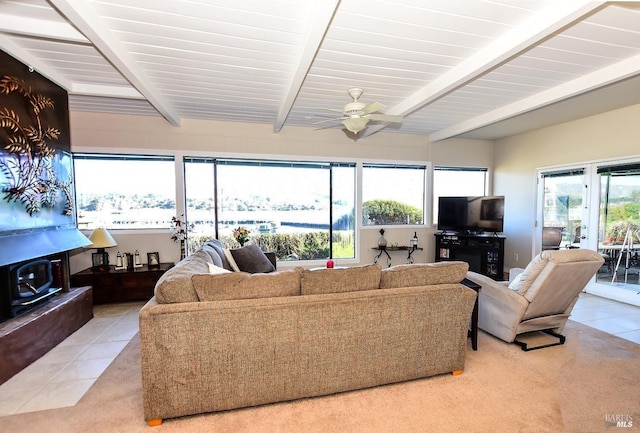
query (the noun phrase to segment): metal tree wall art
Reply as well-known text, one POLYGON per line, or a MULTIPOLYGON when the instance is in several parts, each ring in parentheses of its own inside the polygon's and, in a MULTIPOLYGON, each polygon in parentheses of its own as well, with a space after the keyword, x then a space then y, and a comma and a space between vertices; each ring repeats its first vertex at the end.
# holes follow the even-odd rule
POLYGON ((8 139, 3 148, 12 157, 0 161, 0 168, 8 182, 2 185, 5 200, 12 202, 21 202, 31 217, 45 208, 53 208, 60 193, 64 196, 65 204, 61 213, 68 216, 73 214, 73 202, 70 175, 68 179, 58 179, 53 164, 55 150, 48 143, 59 139, 60 132, 56 127, 41 125, 41 113, 45 110, 54 110, 53 100, 41 94, 35 93, 19 78, 6 75, 0 80, 0 94, 19 93, 26 101, 30 111, 34 113, 35 125, 22 125, 20 117, 11 109, 7 107, 0 108, 0 127, 5 130, 8 139))

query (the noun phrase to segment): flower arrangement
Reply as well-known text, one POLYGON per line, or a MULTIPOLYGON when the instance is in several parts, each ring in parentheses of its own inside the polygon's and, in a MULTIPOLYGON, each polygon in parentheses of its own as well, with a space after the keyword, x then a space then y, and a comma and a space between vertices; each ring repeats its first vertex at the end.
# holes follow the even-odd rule
POLYGON ((188 225, 184 219, 184 214, 179 217, 173 216, 171 220, 172 225, 170 228, 171 235, 171 239, 175 242, 179 242, 181 250, 181 259, 186 256, 186 241, 189 230, 193 229, 193 224, 188 225))
POLYGON ((240 246, 244 246, 245 243, 249 240, 249 236, 250 230, 244 227, 237 227, 233 232, 233 236, 240 245, 240 246))
POLYGON ((177 216, 172 217, 171 221, 172 225, 170 228, 171 234, 171 239, 177 242, 186 240, 187 236, 188 229, 192 228, 187 225, 184 219, 184 215, 181 215, 181 217, 175 217, 177 216))

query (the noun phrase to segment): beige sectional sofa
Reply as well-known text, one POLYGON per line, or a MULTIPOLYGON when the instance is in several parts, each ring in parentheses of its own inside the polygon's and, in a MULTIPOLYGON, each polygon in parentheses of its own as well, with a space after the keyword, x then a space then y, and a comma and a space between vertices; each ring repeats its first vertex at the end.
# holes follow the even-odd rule
POLYGON ((299 268, 263 273, 230 272, 229 254, 214 240, 201 250, 181 261, 158 281, 154 297, 140 311, 140 322, 144 415, 150 425, 157 425, 165 418, 225 410, 329 394, 460 371, 464 368, 467 332, 476 293, 460 284, 468 269, 465 262, 443 262, 432 264, 401 265, 382 270, 378 264, 344 269, 306 270, 299 268))

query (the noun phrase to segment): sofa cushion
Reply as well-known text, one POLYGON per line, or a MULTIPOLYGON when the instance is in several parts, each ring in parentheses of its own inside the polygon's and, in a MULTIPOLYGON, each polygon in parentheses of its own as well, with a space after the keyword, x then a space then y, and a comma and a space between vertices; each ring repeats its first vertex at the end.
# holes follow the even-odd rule
POLYGON ((240 248, 230 250, 239 270, 243 272, 254 273, 267 273, 275 271, 275 268, 271 262, 261 249, 255 244, 249 244, 240 248))
POLYGON ((306 270, 302 271, 301 284, 301 295, 307 295, 334 293, 378 289, 380 282, 381 268, 379 264, 361 266, 342 269, 328 269, 306 270))
POLYGON ((191 282, 191 276, 194 274, 205 274, 210 272, 211 256, 203 250, 199 250, 179 262, 160 277, 155 286, 155 296, 157 301, 164 304, 169 303, 196 302, 199 300, 191 282))
POLYGON ((237 272, 220 275, 192 275, 192 283, 200 301, 214 301, 263 298, 290 296, 296 296, 300 294, 300 277, 303 269, 299 268, 269 273, 259 273, 251 274, 243 272, 237 272))
POLYGON ((221 259, 222 263, 222 267, 230 271, 235 270, 231 266, 225 255, 224 250, 225 249, 223 245, 219 240, 215 239, 211 239, 204 244, 214 249, 217 253, 221 259))
POLYGON ((427 285, 459 283, 465 278, 468 270, 468 263, 460 261, 446 261, 434 263, 406 264, 398 265, 385 269, 381 271, 380 284, 380 289, 421 286, 427 285))

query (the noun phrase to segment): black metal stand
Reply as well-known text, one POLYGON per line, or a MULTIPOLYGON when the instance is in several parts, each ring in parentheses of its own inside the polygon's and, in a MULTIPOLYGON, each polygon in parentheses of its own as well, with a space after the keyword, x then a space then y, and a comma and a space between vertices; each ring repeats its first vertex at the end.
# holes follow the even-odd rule
POLYGON ((379 250, 379 252, 374 259, 374 263, 377 263, 379 258, 381 257, 383 253, 387 256, 387 266, 390 267, 391 265, 391 257, 388 251, 408 251, 407 262, 409 264, 414 263, 414 260, 412 256, 413 253, 418 250, 423 250, 419 247, 401 246, 391 246, 389 247, 373 247, 374 250, 379 250))
POLYGON ((379 253, 374 259, 374 264, 378 262, 378 260, 382 255, 383 253, 386 254, 387 258, 387 266, 390 267, 391 265, 391 258, 389 254, 386 249, 387 248, 379 248, 380 252, 379 253))
POLYGON ((566 337, 551 330, 547 329, 548 330, 542 330, 542 332, 557 338, 560 340, 558 342, 539 346, 533 347, 528 347, 527 343, 522 341, 514 340, 514 343, 521 347, 522 351, 530 351, 554 346, 563 345, 565 341, 566 337))

